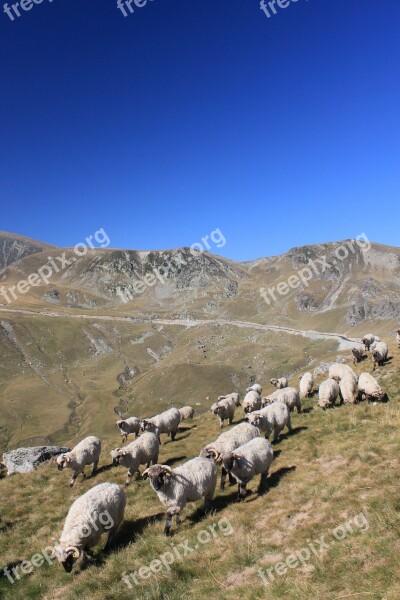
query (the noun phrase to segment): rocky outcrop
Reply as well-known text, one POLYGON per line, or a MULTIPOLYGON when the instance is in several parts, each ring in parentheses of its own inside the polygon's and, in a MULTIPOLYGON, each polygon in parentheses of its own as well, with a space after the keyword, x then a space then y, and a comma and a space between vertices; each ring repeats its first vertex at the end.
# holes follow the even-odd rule
POLYGON ((61 454, 69 451, 69 448, 54 446, 40 446, 36 447, 20 448, 3 454, 3 463, 7 470, 7 474, 11 475, 15 473, 27 473, 32 471, 37 468, 40 464, 47 462, 61 454))

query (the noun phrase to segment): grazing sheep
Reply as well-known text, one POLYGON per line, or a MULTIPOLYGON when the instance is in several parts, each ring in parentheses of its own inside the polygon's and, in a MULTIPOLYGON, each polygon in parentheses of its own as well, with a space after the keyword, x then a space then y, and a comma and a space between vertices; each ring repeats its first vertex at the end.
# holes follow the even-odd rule
POLYGON ((246 418, 250 424, 254 425, 261 432, 265 432, 265 437, 268 438, 273 431, 273 442, 278 442, 280 433, 286 425, 290 433, 292 432, 291 419, 289 408, 283 401, 276 401, 260 410, 249 414, 246 418))
POLYGON ((58 456, 57 459, 58 470, 62 471, 65 468, 69 468, 73 470, 73 475, 69 485, 73 487, 77 478, 80 473, 84 473, 85 466, 92 464, 92 474, 93 476, 98 465, 101 449, 101 442, 99 438, 94 436, 89 436, 83 440, 78 444, 69 452, 58 456))
POLYGON ((365 334, 361 340, 361 343, 364 344, 366 350, 369 350, 371 345, 375 342, 379 342, 381 341, 380 337, 377 336, 372 334, 365 334))
POLYGON ((232 399, 234 402, 236 407, 240 407, 241 405, 240 401, 240 397, 239 393, 235 392, 232 392, 232 393, 218 397, 218 402, 221 400, 228 399, 232 399))
POLYGON ((217 479, 217 466, 213 461, 202 457, 196 457, 174 469, 166 465, 162 465, 156 464, 147 469, 143 474, 144 479, 149 477, 151 486, 155 491, 160 501, 167 509, 166 519, 164 533, 169 536, 172 523, 173 516, 175 516, 177 526, 181 521, 179 514, 188 502, 194 502, 203 497, 205 498, 205 503, 204 507, 207 512, 210 509, 215 491, 217 479))
POLYGON ((334 379, 338 381, 344 377, 344 376, 349 374, 353 376, 357 383, 357 378, 353 370, 349 365, 338 363, 333 363, 329 368, 329 378, 334 379))
POLYGON ((333 378, 329 378, 321 383, 319 389, 319 394, 318 405, 325 410, 326 408, 334 406, 339 395, 340 389, 338 383, 333 378))
POLYGON ((234 399, 227 398, 220 400, 211 406, 211 412, 215 415, 219 417, 220 423, 220 427, 223 428, 224 422, 226 420, 228 420, 228 424, 231 425, 233 421, 234 413, 235 415, 236 405, 234 399))
POLYGON ((305 372, 302 377, 301 375, 299 387, 300 393, 300 397, 303 399, 310 397, 313 389, 314 383, 314 378, 312 373, 310 372, 305 372))
POLYGON ((128 472, 125 486, 128 486, 135 471, 140 475, 139 465, 146 465, 147 469, 152 462, 154 466, 158 462, 159 448, 160 444, 158 434, 151 432, 145 432, 140 437, 123 448, 116 448, 110 452, 114 466, 123 466, 128 467, 128 472))
POLYGON ((355 364, 361 362, 364 358, 364 348, 360 346, 356 347, 354 347, 351 349, 353 357, 353 363, 355 364))
MULTIPOLYGON (((208 444, 201 450, 200 455, 201 457, 210 458, 214 458, 217 462, 221 462, 223 454, 234 450, 254 438, 259 436, 260 434, 259 430, 249 423, 242 423, 223 433, 213 442, 208 444)), ((222 490, 225 486, 226 474, 226 470, 222 466, 221 485, 222 490)))
POLYGON ((123 520, 126 503, 126 496, 122 487, 113 483, 103 483, 97 485, 81 496, 73 503, 68 512, 60 538, 59 545, 55 547, 55 553, 58 560, 63 566, 67 573, 71 572, 74 562, 81 556, 85 557, 89 550, 98 544, 103 533, 108 531, 108 537, 105 549, 110 546, 123 520))
POLYGON ((278 379, 276 378, 274 378, 270 380, 271 384, 275 386, 278 389, 280 389, 288 387, 288 380, 286 377, 282 377, 278 379))
POLYGON ((181 422, 188 419, 193 419, 195 412, 194 408, 190 406, 186 406, 179 409, 178 409, 181 416, 181 422))
POLYGON ((396 341, 398 345, 398 348, 400 348, 400 330, 399 328, 396 332, 396 341))
POLYGON ((288 407, 291 413, 296 406, 298 413, 301 413, 301 404, 299 392, 294 388, 288 387, 286 388, 278 389, 274 392, 267 396, 262 399, 262 406, 264 407, 272 403, 279 401, 284 402, 288 407))
POLYGON ((368 402, 375 401, 382 401, 387 400, 387 395, 382 389, 377 380, 369 373, 364 372, 360 375, 358 384, 359 390, 359 400, 367 400, 368 402))
POLYGON ((151 431, 158 434, 159 436, 163 433, 168 434, 171 438, 172 442, 174 440, 181 420, 181 414, 176 408, 172 408, 164 412, 149 419, 144 419, 140 421, 141 431, 151 431))
POLYGON ((340 380, 339 385, 340 392, 342 400, 346 404, 355 404, 357 401, 357 385, 354 379, 351 375, 346 375, 340 380))
POLYGON ((273 450, 271 444, 267 439, 259 437, 252 440, 236 449, 235 451, 227 453, 222 456, 222 464, 226 472, 234 477, 238 484, 238 499, 240 500, 246 496, 246 486, 256 475, 260 474, 266 478, 274 456, 273 450))
POLYGON ((247 393, 251 391, 256 391, 260 396, 262 392, 262 386, 259 384, 256 383, 246 389, 246 393, 247 393))
POLYGON ((388 354, 388 345, 384 342, 378 342, 374 347, 372 354, 373 366, 373 370, 375 370, 377 366, 383 366, 387 360, 388 354))
POLYGON ((258 392, 254 390, 249 390, 246 394, 243 401, 243 405, 244 413, 247 414, 255 410, 259 410, 261 407, 261 397, 258 392))
POLYGON ((140 430, 140 419, 136 417, 131 417, 124 420, 119 420, 116 424, 119 429, 121 433, 122 438, 122 442, 125 443, 130 433, 131 434, 135 434, 136 439, 138 437, 140 430))

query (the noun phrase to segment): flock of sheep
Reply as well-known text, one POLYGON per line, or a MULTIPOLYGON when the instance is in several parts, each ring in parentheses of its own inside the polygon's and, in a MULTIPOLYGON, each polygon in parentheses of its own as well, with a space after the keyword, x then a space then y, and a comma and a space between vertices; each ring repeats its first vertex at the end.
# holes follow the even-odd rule
MULTIPOLYGON (((130 434, 135 434, 135 440, 123 447, 112 450, 111 454, 114 465, 128 468, 126 487, 134 474, 140 474, 140 465, 147 465, 142 475, 143 479, 149 478, 151 486, 166 509, 165 534, 169 534, 174 516, 177 525, 181 522, 180 513, 187 503, 204 498, 206 512, 210 510, 217 483, 218 465, 222 466, 220 488, 224 488, 227 475, 232 483, 237 483, 239 501, 246 496, 246 486, 257 474, 266 479, 274 455, 272 446, 268 439, 273 433, 273 443, 278 440, 281 432, 285 427, 292 432, 291 413, 295 408, 301 413, 301 400, 312 396, 315 378, 309 371, 300 377, 299 390, 289 386, 286 377, 270 380, 277 390, 265 397, 261 397, 262 387, 257 383, 247 388, 242 405, 238 393, 234 392, 220 397, 210 411, 219 418, 221 429, 226 421, 231 425, 236 411, 240 406, 244 409, 244 421, 219 435, 217 439, 202 448, 199 455, 174 469, 158 462, 162 434, 168 434, 173 441, 181 421, 194 417, 194 409, 188 406, 180 409, 172 408, 149 419, 130 418, 116 422, 124 444, 130 434)), ((56 553, 58 559, 69 573, 78 557, 84 556, 98 543, 102 534, 108 532, 107 548, 112 541, 123 520, 127 494, 122 487, 113 483, 103 483, 92 488, 73 503, 67 516, 56 553), (112 521, 111 529, 106 528, 101 517, 106 511, 112 521)), ((334 362, 329 369, 329 378, 320 384, 318 392, 318 406, 324 410, 335 405, 336 401, 353 404, 360 400, 383 401, 387 396, 371 373, 362 373, 358 379, 350 366, 334 362)), ((85 466, 92 465, 95 473, 100 458, 101 442, 99 438, 91 436, 81 441, 73 450, 57 457, 58 469, 70 468, 73 472, 70 486, 74 485, 78 475, 84 472, 85 466)), ((354 362, 362 361, 365 350, 370 351, 374 368, 387 360, 388 346, 376 336, 369 334, 362 338, 361 345, 353 348, 354 362)), ((400 349, 400 328, 395 336, 400 349)))

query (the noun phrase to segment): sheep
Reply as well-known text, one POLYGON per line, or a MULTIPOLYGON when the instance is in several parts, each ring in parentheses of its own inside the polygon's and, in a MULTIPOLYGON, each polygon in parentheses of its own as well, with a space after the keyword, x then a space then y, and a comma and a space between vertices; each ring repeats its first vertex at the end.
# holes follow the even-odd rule
POLYGON ((151 486, 156 493, 160 501, 167 509, 164 534, 169 536, 174 515, 178 526, 181 521, 179 514, 188 502, 195 502, 204 496, 205 500, 204 508, 206 512, 210 510, 215 491, 217 479, 217 466, 212 460, 201 457, 196 457, 174 469, 166 465, 157 464, 150 467, 143 473, 143 479, 149 477, 151 486))
POLYGON ((329 407, 334 406, 337 398, 338 398, 340 391, 339 385, 335 379, 329 378, 321 383, 319 389, 319 394, 318 405, 324 410, 329 407))
POLYGON ((334 362, 329 368, 329 379, 334 379, 339 381, 340 379, 349 374, 354 377, 354 378, 357 383, 357 378, 352 368, 348 365, 334 362))
POLYGON ((114 466, 123 466, 128 467, 128 472, 125 486, 128 486, 135 471, 140 476, 139 466, 145 464, 148 469, 151 463, 156 464, 158 460, 160 442, 157 434, 152 432, 145 432, 140 437, 123 448, 116 448, 110 452, 114 466))
POLYGON ((388 354, 388 345, 384 342, 378 342, 375 346, 372 352, 373 368, 374 371, 377 366, 383 366, 387 360, 388 354))
POLYGON ((271 384, 275 386, 278 389, 280 389, 288 387, 288 381, 286 377, 282 377, 278 379, 276 378, 274 378, 270 380, 271 384))
POLYGON ((261 474, 263 479, 268 476, 269 469, 274 457, 273 450, 271 444, 266 438, 255 438, 231 452, 226 453, 222 457, 222 463, 225 470, 228 474, 232 475, 238 484, 238 500, 243 499, 246 495, 246 486, 256 475, 261 474))
POLYGON ((396 332, 396 341, 398 345, 398 348, 400 348, 400 330, 399 328, 396 332))
POLYGON ((86 466, 92 464, 92 477, 97 469, 101 451, 101 442, 99 438, 94 436, 89 436, 83 440, 78 444, 69 452, 58 456, 57 459, 58 470, 61 471, 67 467, 73 470, 73 475, 69 485, 73 487, 78 476, 81 472, 85 477, 84 470, 86 466))
POLYGON ((246 389, 246 393, 247 393, 251 391, 256 391, 260 396, 262 392, 262 386, 259 384, 256 383, 246 389))
POLYGON ((140 430, 140 419, 136 417, 131 417, 124 420, 119 420, 116 424, 119 429, 121 433, 122 438, 122 442, 125 443, 130 433, 131 434, 135 434, 136 439, 138 437, 140 430))
POLYGON ((294 388, 288 387, 286 388, 279 389, 267 396, 262 399, 262 408, 274 402, 281 401, 285 403, 288 407, 291 413, 296 406, 298 413, 301 413, 301 404, 299 392, 294 388))
POLYGON ((312 373, 308 372, 306 372, 300 378, 300 382, 299 386, 300 392, 300 397, 304 399, 305 398, 310 397, 313 389, 314 383, 314 378, 312 373))
POLYGON ((273 442, 277 442, 279 439, 280 433, 284 428, 286 426, 291 434, 292 431, 291 418, 288 406, 283 401, 276 401, 260 410, 249 414, 246 418, 248 422, 256 427, 261 432, 265 432, 265 437, 268 438, 273 431, 273 442))
POLYGON ((355 404, 357 400, 357 385, 354 379, 351 375, 345 375, 339 383, 339 386, 341 397, 345 404, 355 404))
POLYGON ((353 357, 353 363, 355 364, 361 362, 364 358, 364 348, 360 346, 356 347, 353 347, 351 350, 353 357))
POLYGON ((241 405, 240 401, 240 397, 239 393, 235 392, 232 392, 232 393, 225 395, 219 396, 218 399, 218 403, 220 400, 229 399, 233 399, 236 407, 240 407, 241 405))
POLYGON ((169 435, 172 441, 174 440, 181 420, 181 414, 176 408, 172 408, 164 412, 149 419, 143 419, 140 423, 142 432, 147 431, 151 431, 157 433, 160 437, 160 434, 165 433, 169 435))
POLYGON ((258 392, 254 390, 249 390, 246 394, 243 401, 243 408, 245 414, 249 413, 255 410, 259 410, 261 407, 261 397, 258 392))
POLYGON ((382 389, 377 380, 369 373, 364 372, 360 375, 358 385, 359 389, 358 396, 359 400, 366 400, 370 402, 374 400, 382 401, 387 400, 387 395, 382 389))
MULTIPOLYGON (((249 423, 240 423, 240 424, 225 432, 221 433, 219 437, 213 442, 206 445, 200 452, 200 456, 206 458, 214 458, 217 462, 221 462, 221 458, 222 454, 232 451, 254 438, 259 436, 260 434, 259 430, 249 423)), ((226 471, 222 466, 221 483, 221 489, 224 489, 226 477, 226 471)))
POLYGON ((361 343, 364 344, 366 350, 369 350, 371 345, 375 342, 379 342, 381 341, 380 337, 372 334, 365 334, 361 340, 361 343))
POLYGON ((59 545, 54 548, 56 557, 67 573, 71 572, 74 562, 81 556, 85 558, 90 549, 98 544, 103 533, 108 531, 108 537, 105 549, 109 548, 123 520, 126 503, 126 496, 122 487, 113 483, 102 483, 92 488, 74 501, 68 512, 60 538, 59 545))
POLYGON ((211 407, 211 412, 215 415, 219 417, 220 423, 220 427, 223 428, 224 422, 227 419, 230 426, 232 423, 236 408, 235 400, 231 398, 226 398, 214 403, 211 407))
POLYGON ((188 419, 193 419, 195 411, 193 407, 189 406, 184 406, 186 407, 179 408, 178 410, 181 416, 181 422, 188 419))

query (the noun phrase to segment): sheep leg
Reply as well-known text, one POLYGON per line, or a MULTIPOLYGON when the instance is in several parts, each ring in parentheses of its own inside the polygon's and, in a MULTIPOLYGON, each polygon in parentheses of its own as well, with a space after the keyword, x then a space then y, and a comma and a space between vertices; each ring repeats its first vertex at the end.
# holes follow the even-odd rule
POLYGON ((75 471, 73 474, 73 475, 70 481, 69 486, 72 487, 74 486, 77 478, 79 474, 80 473, 75 471))
POLYGON ((133 474, 129 471, 128 470, 127 477, 127 478, 125 482, 125 487, 127 487, 130 483, 133 476, 133 474))
POLYGON ((171 435, 171 441, 174 441, 177 431, 178 430, 173 430, 175 431, 172 431, 170 435, 171 435))
POLYGON ((220 418, 220 428, 222 429, 223 428, 223 424, 224 422, 222 418, 220 418))
POLYGON ((128 434, 124 433, 123 435, 122 433, 122 443, 124 444, 126 441, 128 437, 128 434))
POLYGON ((242 483, 238 483, 238 501, 239 501, 243 500, 246 496, 247 492, 246 488, 246 484, 242 483))
POLYGON ((99 460, 98 460, 94 462, 92 466, 92 471, 91 476, 95 476, 94 475, 96 471, 98 466, 99 460))
POLYGON ((105 551, 109 549, 113 543, 118 528, 115 525, 114 528, 111 529, 108 534, 107 541, 104 548, 105 551))
POLYGON ((221 479, 220 486, 222 490, 225 488, 226 477, 227 473, 224 467, 222 465, 221 475, 221 479))
POLYGON ((229 481, 230 485, 232 485, 236 484, 236 480, 232 474, 231 473, 227 474, 229 475, 229 481))
POLYGON ((153 466, 154 465, 158 463, 158 452, 154 457, 152 461, 153 466))
POLYGON ((180 519, 179 515, 181 508, 177 506, 167 510, 166 517, 164 532, 165 536, 169 536, 173 518, 175 516, 179 518, 180 519))

